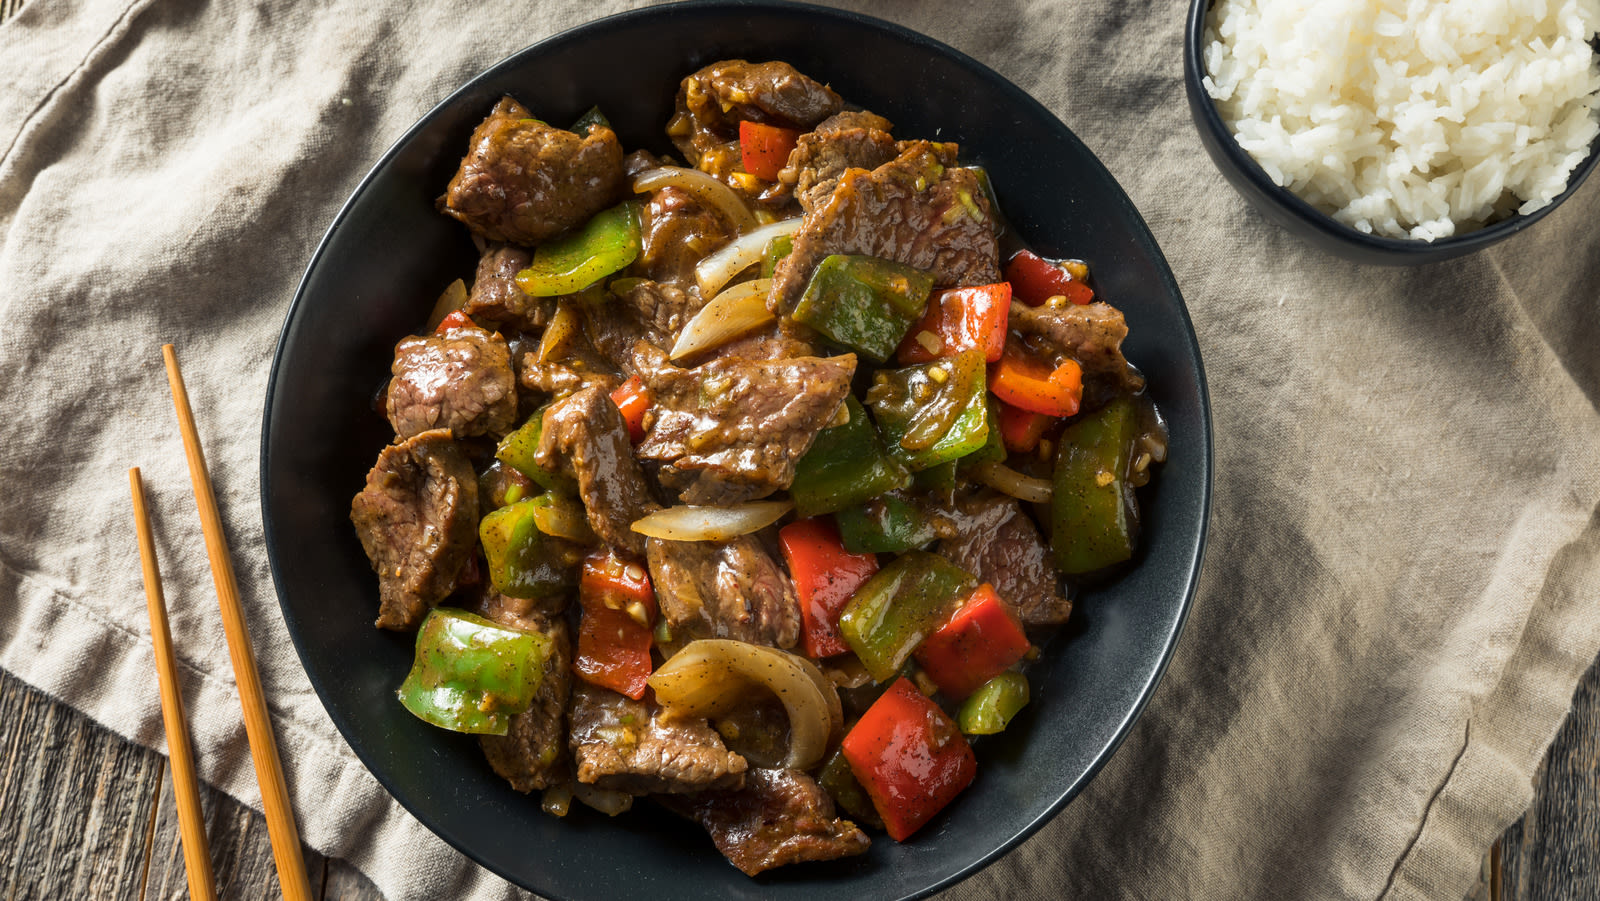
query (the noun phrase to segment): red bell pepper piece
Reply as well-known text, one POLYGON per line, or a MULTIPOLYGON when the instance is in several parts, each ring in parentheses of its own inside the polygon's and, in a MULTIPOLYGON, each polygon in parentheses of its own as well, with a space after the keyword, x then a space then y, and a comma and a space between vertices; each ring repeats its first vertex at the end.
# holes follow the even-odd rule
POLYGON ((1077 362, 1069 359, 1053 370, 1046 363, 1030 356, 1014 346, 1008 345, 1001 361, 990 366, 989 388, 1001 401, 1022 409, 1048 416, 1062 417, 1077 414, 1082 394, 1082 369, 1077 362))
POLYGON ((776 181, 779 172, 786 164, 790 153, 796 145, 799 133, 795 130, 745 120, 740 122, 739 133, 741 157, 745 171, 767 181, 776 181))
POLYGON ((656 607, 655 596, 647 572, 637 563, 624 562, 606 550, 585 558, 579 583, 580 619, 577 651, 572 664, 573 671, 587 682, 614 690, 637 700, 643 698, 652 668, 650 651, 656 607))
POLYGON ((650 405, 648 390, 642 380, 637 376, 632 376, 611 393, 610 397, 620 410, 627 424, 631 441, 636 444, 643 440, 645 433, 644 416, 650 405))
POLYGON ((466 314, 459 310, 455 310, 444 316, 436 328, 435 334, 443 334, 451 330, 459 328, 474 327, 475 323, 466 314))
POLYGON ((1025 655, 1030 645, 1027 636, 989 583, 983 583, 951 617, 918 648, 915 657, 942 692, 955 700, 963 700, 988 681, 1006 670, 1025 655))
POLYGON ((1007 450, 1014 453, 1029 453, 1036 449, 1041 438, 1055 419, 1045 415, 1013 406, 1002 401, 999 405, 999 426, 1003 442, 1007 450))
POLYGON ((825 517, 795 521, 779 530, 778 538, 798 595, 804 627, 802 636, 806 655, 815 658, 839 655, 850 649, 839 633, 839 615, 857 589, 879 570, 876 555, 868 553, 852 553, 844 549, 837 527, 825 517))
POLYGON ((1004 349, 1012 290, 1011 284, 1002 282, 989 285, 944 290, 931 300, 921 320, 912 326, 896 353, 901 365, 912 365, 952 356, 964 350, 982 350, 988 363, 998 361, 1004 349))
POLYGON ((1005 279, 1011 283, 1015 297, 1031 306, 1040 306, 1053 296, 1064 296, 1074 304, 1084 305, 1094 301, 1094 292, 1062 264, 1042 258, 1030 251, 1021 250, 1008 261, 1005 271, 1005 279))
POLYGON ((880 696, 845 737, 840 747, 853 773, 869 797, 892 838, 903 842, 971 783, 977 770, 972 750, 957 726, 936 704, 918 692, 909 680, 902 677, 880 696))

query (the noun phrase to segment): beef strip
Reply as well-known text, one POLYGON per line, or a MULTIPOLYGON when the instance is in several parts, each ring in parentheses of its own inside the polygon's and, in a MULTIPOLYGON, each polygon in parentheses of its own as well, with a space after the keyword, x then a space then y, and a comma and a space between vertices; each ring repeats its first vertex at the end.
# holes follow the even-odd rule
POLYGON ((738 122, 745 120, 807 131, 842 108, 842 100, 835 92, 782 62, 752 63, 742 60, 725 60, 703 68, 682 80, 676 99, 676 113, 668 124, 667 132, 688 163, 723 180, 742 192, 756 197, 760 187, 748 184, 743 169, 738 140, 738 122))
POLYGON ((627 425, 615 403, 600 388, 588 387, 556 402, 545 412, 541 440, 535 456, 540 465, 573 471, 592 528, 608 544, 642 559, 645 553, 644 536, 630 529, 632 523, 658 508, 633 455, 627 425))
POLYGON ((678 491, 686 504, 730 504, 761 497, 790 486, 797 462, 809 448, 817 432, 832 420, 849 389, 856 362, 852 354, 829 358, 803 357, 780 359, 718 358, 693 369, 662 367, 646 380, 652 394, 654 419, 637 451, 639 458, 664 462, 659 475, 663 485, 678 491))
POLYGON ((829 254, 859 254, 891 260, 934 273, 936 287, 983 285, 1000 281, 998 250, 992 210, 974 169, 956 167, 956 146, 912 140, 901 144, 899 157, 873 170, 852 169, 845 172, 825 203, 809 212, 793 239, 793 251, 777 265, 768 305, 776 314, 792 312, 818 264, 829 254))
POLYGON ((427 611, 453 590, 456 578, 476 540, 478 513, 477 480, 472 468, 447 429, 423 432, 384 449, 367 477, 365 487, 352 501, 351 518, 362 544, 380 580, 379 627, 405 631, 415 629, 427 611))
POLYGON ((668 186, 654 192, 641 211, 641 252, 630 270, 632 274, 687 290, 695 285, 694 269, 700 260, 729 242, 734 235, 722 217, 682 189, 668 186))
POLYGON ((564 617, 543 612, 538 602, 491 593, 480 607, 479 613, 501 626, 539 633, 550 639, 551 651, 545 662, 542 679, 529 709, 512 717, 508 733, 504 736, 482 735, 479 742, 492 768, 518 791, 524 793, 566 782, 570 777, 569 755, 567 747, 566 710, 571 688, 571 640, 568 625, 564 617))
POLYGON ((698 294, 647 280, 631 282, 613 301, 585 309, 585 332, 596 351, 625 375, 643 377, 667 364, 666 357, 683 325, 698 307, 698 294))
POLYGON ((724 542, 700 541, 673 541, 650 538, 646 543, 646 556, 661 613, 677 642, 703 638, 729 638, 753 644, 791 649, 799 637, 800 613, 793 582, 770 550, 754 535, 743 535, 724 542))
POLYGON ((535 246, 583 223, 620 199, 623 185, 623 150, 609 127, 594 125, 582 136, 540 123, 521 104, 506 96, 474 131, 468 152, 439 203, 441 211, 463 222, 475 233, 489 240, 535 246))
POLYGON ((524 332, 537 333, 548 323, 555 310, 555 298, 527 296, 514 281, 516 274, 530 265, 533 256, 528 250, 511 245, 494 245, 485 250, 480 260, 469 297, 462 311, 475 319, 524 332))
POLYGON ((718 788, 736 788, 744 784, 747 761, 741 756, 727 750, 717 733, 702 719, 674 719, 653 702, 636 701, 618 693, 579 680, 572 693, 570 744, 579 782, 634 794, 671 794, 718 788))
POLYGON ((1037 307, 1013 303, 1009 315, 1009 327, 1023 336, 1039 340, 1045 349, 1058 355, 1072 357, 1080 363, 1086 376, 1098 375, 1109 378, 1127 390, 1136 392, 1143 387, 1144 379, 1127 363, 1120 346, 1128 331, 1125 318, 1119 310, 1101 301, 1085 305, 1066 303, 1050 303, 1037 307))
POLYGON ((588 387, 597 387, 608 393, 621 384, 620 372, 615 363, 592 344, 585 322, 589 301, 576 297, 563 297, 558 300, 557 308, 536 349, 523 355, 519 372, 520 383, 527 389, 560 398, 588 387))
POLYGON ((1049 549, 1033 522, 1015 499, 985 489, 958 496, 954 506, 936 523, 943 536, 937 551, 981 581, 991 584, 997 594, 1026 625, 1058 624, 1067 621, 1073 604, 1061 590, 1060 579, 1052 563, 1049 549))
POLYGON ((558 398, 564 397, 589 387, 595 387, 607 393, 613 390, 621 384, 621 379, 607 373, 582 370, 561 362, 545 363, 539 362, 535 353, 529 353, 524 356, 519 379, 522 386, 530 390, 558 398))
POLYGON ((684 326, 704 304, 697 292, 646 280, 631 285, 619 298, 634 317, 652 332, 651 340, 664 350, 669 350, 684 326))
POLYGON ((791 185, 795 198, 807 213, 823 205, 831 195, 846 171, 853 168, 872 170, 895 159, 899 155, 895 140, 889 133, 892 126, 886 119, 871 113, 846 111, 827 119, 813 131, 801 136, 778 177, 780 184, 791 185))
POLYGON ((516 378, 512 370, 508 347, 500 335, 474 327, 462 327, 442 334, 406 337, 397 344, 386 402, 387 416, 399 438, 406 438, 434 428, 448 428, 457 438, 483 434, 501 436, 515 427, 517 410, 516 378))
POLYGON ((773 868, 799 862, 830 860, 865 853, 871 841, 853 822, 837 817, 833 800, 809 775, 791 770, 754 768, 747 773, 743 789, 704 792, 693 795, 658 798, 667 807, 698 822, 709 833, 720 852, 744 874, 751 876, 773 868))

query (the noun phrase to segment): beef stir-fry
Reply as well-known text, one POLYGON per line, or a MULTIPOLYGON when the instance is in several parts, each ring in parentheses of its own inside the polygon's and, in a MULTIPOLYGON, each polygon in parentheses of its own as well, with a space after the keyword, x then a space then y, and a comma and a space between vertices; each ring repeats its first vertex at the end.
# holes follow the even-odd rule
POLYGON ((417 633, 415 665, 397 691, 408 710, 437 727, 478 735, 490 766, 520 792, 541 791, 544 810, 563 817, 573 800, 615 816, 644 796, 697 823, 742 872, 863 853, 874 830, 904 842, 975 780, 983 736, 1003 731, 1030 698, 1025 666, 1070 614, 1076 585, 1125 567, 1135 554, 1138 488, 1166 454, 1166 433, 1121 345, 1129 325, 1092 287, 1088 262, 1041 259, 1005 230, 985 172, 951 143, 896 136, 892 123, 781 62, 713 63, 683 79, 666 133, 681 159, 625 151, 599 109, 560 129, 507 96, 477 128, 438 208, 470 229, 483 254, 475 273, 445 290, 424 328, 399 340, 380 406, 395 432, 352 504, 352 520, 379 579, 378 627, 417 633))

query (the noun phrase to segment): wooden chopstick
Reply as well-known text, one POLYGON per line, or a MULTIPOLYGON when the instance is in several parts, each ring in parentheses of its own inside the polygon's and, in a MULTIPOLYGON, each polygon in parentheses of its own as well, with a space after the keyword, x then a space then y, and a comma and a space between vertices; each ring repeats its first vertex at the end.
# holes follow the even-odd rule
POLYGON ((217 898, 188 728, 177 678, 177 671, 154 542, 139 469, 135 467, 128 471, 155 655, 164 724, 169 751, 180 832, 191 898, 200 901, 217 898))
POLYGON ((281 891, 288 901, 310 901, 311 895, 296 824, 264 696, 226 540, 189 400, 178 366, 173 345, 167 343, 162 350, 183 441, 234 674, 239 691, 246 731, 259 785, 281 891))

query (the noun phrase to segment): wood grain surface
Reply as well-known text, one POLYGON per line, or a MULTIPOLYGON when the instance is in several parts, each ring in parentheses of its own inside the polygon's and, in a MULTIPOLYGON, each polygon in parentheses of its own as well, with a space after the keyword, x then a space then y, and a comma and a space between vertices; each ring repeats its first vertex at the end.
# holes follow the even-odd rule
MULTIPOLYGON (((122 740, 93 721, 0 671, 0 900, 66 898, 164 899, 188 896, 166 757, 122 740)), ((1481 884, 1469 897, 1505 901, 1557 901, 1600 898, 1600 665, 1597 661, 1579 685, 1572 710, 1536 776, 1534 801, 1527 813, 1501 837, 1498 885, 1481 884)), ((226 899, 277 898, 277 882, 263 815, 202 784, 202 797, 219 893, 226 899)), ((381 895, 352 865, 304 849, 314 897, 331 901, 379 901, 381 895)))
MULTIPOLYGON (((82 715, 0 671, 0 899, 114 899, 118 901, 188 897, 172 783, 165 756, 125 741, 82 715)), ((265 817, 202 783, 201 794, 219 896, 228 899, 271 899, 280 897, 265 817)), ((342 861, 326 859, 307 847, 304 852, 314 898, 345 901, 381 901, 381 895, 354 867, 342 861)))

